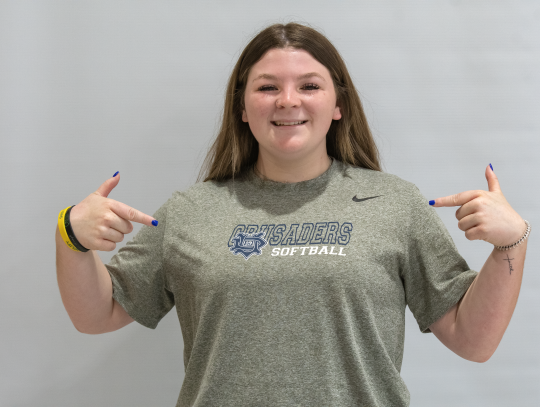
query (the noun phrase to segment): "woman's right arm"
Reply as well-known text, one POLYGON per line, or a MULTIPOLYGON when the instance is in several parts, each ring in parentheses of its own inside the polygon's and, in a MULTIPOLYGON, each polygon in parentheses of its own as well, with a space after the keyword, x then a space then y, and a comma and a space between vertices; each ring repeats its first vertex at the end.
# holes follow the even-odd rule
POLYGON ((75 252, 63 241, 57 225, 56 232, 56 263, 58 283, 63 303, 73 324, 78 331, 90 334, 110 332, 122 328, 133 321, 120 304, 113 299, 111 278, 105 266, 98 255, 96 250, 112 251, 125 235, 133 230, 132 221, 152 226, 153 218, 117 201, 107 198, 108 194, 119 182, 119 176, 109 179, 95 192, 71 209, 70 219, 73 231, 80 243, 90 250, 86 252, 75 252))

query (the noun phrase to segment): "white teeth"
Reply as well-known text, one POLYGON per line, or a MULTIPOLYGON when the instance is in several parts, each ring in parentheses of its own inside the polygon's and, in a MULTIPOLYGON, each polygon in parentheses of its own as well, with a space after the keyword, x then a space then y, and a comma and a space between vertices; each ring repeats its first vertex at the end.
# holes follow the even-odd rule
POLYGON ((302 124, 306 121, 299 121, 295 122, 274 122, 276 125, 280 126, 289 125, 293 125, 302 124))

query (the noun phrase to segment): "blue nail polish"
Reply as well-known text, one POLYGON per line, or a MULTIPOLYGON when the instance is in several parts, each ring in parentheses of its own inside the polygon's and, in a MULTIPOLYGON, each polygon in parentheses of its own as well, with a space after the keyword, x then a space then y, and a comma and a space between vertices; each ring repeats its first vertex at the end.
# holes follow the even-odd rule
POLYGON ((429 205, 434 205, 435 204, 435 200, 430 200, 429 203, 429 205))
POLYGON ((115 177, 118 175, 119 171, 118 171, 112 176, 115 177))
POLYGON ((494 171, 491 163, 489 165, 492 171, 494 171))
POLYGON ((156 220, 154 220, 151 222, 153 226, 157 226, 158 225, 158 221, 156 220))

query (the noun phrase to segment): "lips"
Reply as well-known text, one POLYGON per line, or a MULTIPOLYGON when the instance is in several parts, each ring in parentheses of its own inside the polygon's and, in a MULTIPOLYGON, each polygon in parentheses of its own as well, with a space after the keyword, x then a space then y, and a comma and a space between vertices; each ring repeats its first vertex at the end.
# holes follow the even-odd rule
POLYGON ((306 120, 299 120, 295 121, 272 121, 271 123, 274 125, 279 127, 284 126, 296 126, 305 124, 308 121, 306 120))

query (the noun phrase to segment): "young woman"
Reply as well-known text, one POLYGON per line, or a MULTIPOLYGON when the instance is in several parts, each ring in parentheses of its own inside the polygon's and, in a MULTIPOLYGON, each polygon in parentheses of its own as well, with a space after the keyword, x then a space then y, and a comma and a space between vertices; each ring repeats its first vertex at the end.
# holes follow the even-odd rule
POLYGON ((529 226, 506 202, 491 167, 485 168, 489 191, 469 191, 429 202, 435 206, 458 206, 458 225, 469 239, 482 239, 496 246, 479 273, 469 269, 436 213, 413 184, 380 171, 378 152, 368 127, 356 89, 337 50, 323 35, 308 27, 293 23, 265 28, 246 46, 232 73, 227 90, 222 127, 206 161, 205 179, 185 192, 177 192, 151 217, 107 197, 121 178, 117 174, 72 209, 67 218, 63 210, 57 233, 57 265, 59 286, 64 304, 77 330, 87 333, 102 333, 117 330, 134 320, 153 329, 175 304, 184 338, 185 376, 177 406, 267 405, 408 406, 410 394, 400 376, 404 342, 405 306, 409 306, 423 332, 432 332, 450 349, 465 359, 483 363, 494 353, 511 318, 519 294, 529 226), (104 266, 96 251, 113 249, 132 228, 132 220, 147 225, 104 266))

